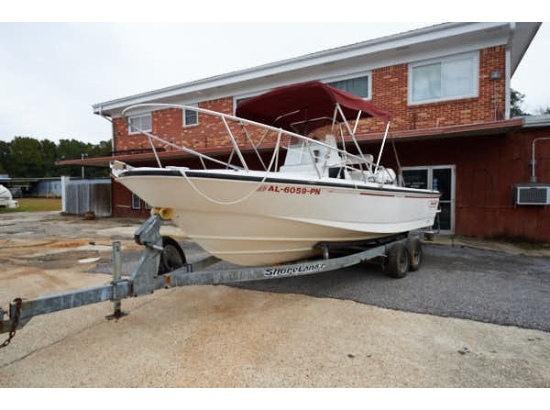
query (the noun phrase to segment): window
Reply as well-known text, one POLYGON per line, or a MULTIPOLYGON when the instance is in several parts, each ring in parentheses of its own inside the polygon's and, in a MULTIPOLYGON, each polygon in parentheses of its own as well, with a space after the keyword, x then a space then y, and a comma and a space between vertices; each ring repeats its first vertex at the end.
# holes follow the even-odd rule
MULTIPOLYGON (((183 127, 198 125, 198 111, 193 110, 189 109, 184 109, 183 112, 183 127)), ((188 106, 199 106, 197 105, 191 105, 191 104, 188 106)))
POLYGON ((133 193, 132 192, 131 203, 132 201, 131 205, 132 209, 136 209, 137 210, 141 209, 141 201, 140 197, 133 193))
POLYGON ((264 92, 267 92, 273 89, 269 89, 258 93, 252 93, 235 97, 233 99, 233 114, 236 114, 236 112, 238 105, 245 101, 249 99, 257 96, 264 92))
POLYGON ((234 99, 234 106, 236 107, 241 103, 253 97, 246 97, 244 98, 238 98, 234 99))
MULTIPOLYGON (((347 92, 364 99, 371 99, 371 78, 370 74, 365 74, 358 77, 338 77, 327 80, 323 79, 317 80, 323 82, 331 86, 347 92)), ((235 109, 241 103, 260 94, 249 94, 234 98, 234 105, 235 109)), ((267 92, 271 90, 266 90, 262 92, 267 92)))
POLYGON ((409 103, 413 104, 417 103, 434 102, 444 100, 473 97, 477 96, 478 88, 478 69, 479 63, 477 54, 468 54, 440 60, 421 63, 409 66, 409 103))
POLYGON ((152 130, 151 121, 151 113, 139 115, 129 117, 129 134, 134 134, 142 132, 142 131, 149 132, 152 130))
POLYGON ((370 99, 370 78, 369 74, 364 76, 347 79, 335 81, 327 83, 329 85, 339 89, 350 93, 356 96, 366 99, 370 99))

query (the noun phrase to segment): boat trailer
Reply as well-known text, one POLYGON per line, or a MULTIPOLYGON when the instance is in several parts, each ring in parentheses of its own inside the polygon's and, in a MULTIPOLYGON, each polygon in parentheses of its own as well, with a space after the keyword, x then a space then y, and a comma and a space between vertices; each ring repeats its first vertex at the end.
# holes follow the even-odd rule
POLYGON ((0 344, 0 348, 9 345, 17 330, 26 325, 32 317, 110 300, 114 306, 113 314, 107 318, 119 319, 123 314, 121 304, 122 299, 150 294, 159 289, 182 286, 224 284, 307 275, 336 270, 366 262, 380 259, 389 276, 402 279, 408 272, 418 270, 422 259, 421 243, 417 234, 405 233, 369 242, 358 242, 336 243, 321 242, 317 246, 322 252, 322 258, 314 260, 275 266, 247 267, 234 267, 219 269, 207 269, 221 260, 213 256, 209 256, 194 263, 187 263, 184 252, 174 239, 160 234, 163 219, 162 215, 154 214, 134 233, 134 240, 145 248, 138 265, 128 277, 122 277, 121 243, 117 241, 112 243, 112 257, 113 269, 111 282, 101 286, 40 297, 30 300, 15 298, 10 304, 7 312, 0 308, 0 334, 8 332, 10 337, 0 344), (3 319, 6 313, 10 319, 3 319))

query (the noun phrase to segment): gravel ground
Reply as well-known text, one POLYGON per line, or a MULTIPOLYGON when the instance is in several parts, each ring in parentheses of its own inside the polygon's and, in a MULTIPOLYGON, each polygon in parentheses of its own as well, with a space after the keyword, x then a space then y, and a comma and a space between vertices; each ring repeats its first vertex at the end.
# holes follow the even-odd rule
MULTIPOLYGON (((104 319, 113 309, 108 302, 37 317, 17 333, 11 344, 0 350, 0 387, 550 387, 550 336, 544 320, 548 305, 541 304, 541 316, 524 321, 534 313, 530 305, 513 325, 495 324, 485 310, 512 311, 514 299, 529 300, 538 283, 540 291, 533 296, 540 301, 548 293, 547 258, 514 258, 508 253, 497 253, 506 265, 517 262, 509 272, 503 274, 489 263, 468 265, 465 247, 453 254, 452 247, 428 245, 424 267, 420 271, 402 280, 388 280, 380 270, 352 268, 339 273, 253 284, 246 288, 231 286, 194 286, 157 291, 153 295, 123 300, 123 310, 129 314, 116 321, 104 319), (516 298, 498 297, 501 289, 516 294, 516 298), (450 275, 453 266, 465 272, 462 277, 450 275), (399 298, 404 306, 383 306, 399 298), (423 291, 434 298, 425 301, 417 295, 423 291), (527 288, 515 283, 518 274, 527 288), (445 311, 441 314, 430 311, 434 306, 445 311), (450 278, 448 288, 443 289, 441 283, 450 278), (461 311, 469 319, 443 316, 460 316, 461 311), (490 277, 495 279, 494 284, 486 284, 490 277), (471 287, 479 291, 472 296, 471 287)), ((101 272, 110 257, 109 246, 89 246, 90 241, 108 245, 113 240, 121 240, 127 264, 135 259, 137 247, 131 239, 137 222, 111 219, 91 221, 45 213, 1 215, 0 224, 0 306, 5 307, 15 296, 32 297, 107 283, 111 279, 101 272)), ((477 256, 485 260, 486 252, 477 256)))

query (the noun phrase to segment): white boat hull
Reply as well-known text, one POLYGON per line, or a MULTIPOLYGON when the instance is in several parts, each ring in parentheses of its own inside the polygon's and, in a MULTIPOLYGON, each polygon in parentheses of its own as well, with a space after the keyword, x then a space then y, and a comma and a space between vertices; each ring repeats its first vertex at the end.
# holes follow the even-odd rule
POLYGON ((173 209, 173 221, 187 236, 213 255, 223 260, 245 266, 268 265, 289 262, 314 256, 320 251, 314 247, 320 242, 336 242, 372 239, 432 226, 437 211, 439 193, 397 187, 383 188, 376 184, 361 184, 328 178, 306 181, 279 174, 241 171, 186 171, 182 169, 135 168, 130 172, 119 176, 117 180, 153 207, 173 209))

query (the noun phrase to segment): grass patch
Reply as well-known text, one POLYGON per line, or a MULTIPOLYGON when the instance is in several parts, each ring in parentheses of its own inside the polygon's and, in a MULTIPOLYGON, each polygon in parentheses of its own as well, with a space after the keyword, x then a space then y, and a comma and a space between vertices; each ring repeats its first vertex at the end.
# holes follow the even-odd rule
POLYGON ((61 198, 19 198, 15 199, 19 202, 19 208, 12 208, 0 207, 0 214, 4 213, 23 212, 31 212, 54 211, 61 211, 61 198))

